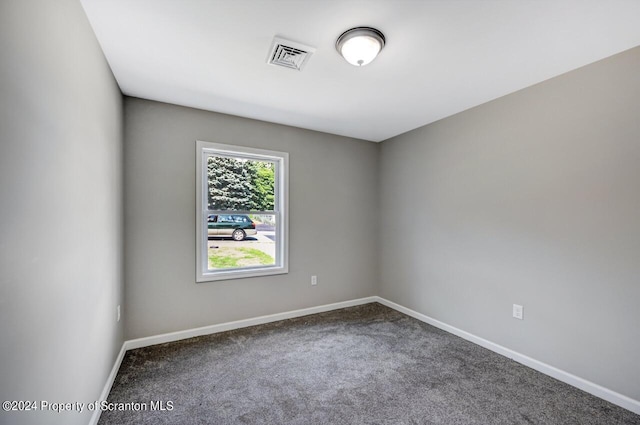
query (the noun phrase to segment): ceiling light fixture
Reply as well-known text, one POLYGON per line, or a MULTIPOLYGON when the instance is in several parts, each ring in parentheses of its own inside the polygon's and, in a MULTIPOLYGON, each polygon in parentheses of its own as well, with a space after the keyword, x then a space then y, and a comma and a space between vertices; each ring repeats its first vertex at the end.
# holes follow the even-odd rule
POLYGON ((379 30, 369 27, 356 27, 346 31, 339 36, 336 42, 336 49, 342 55, 346 61, 355 66, 363 66, 373 61, 385 45, 385 37, 379 30))

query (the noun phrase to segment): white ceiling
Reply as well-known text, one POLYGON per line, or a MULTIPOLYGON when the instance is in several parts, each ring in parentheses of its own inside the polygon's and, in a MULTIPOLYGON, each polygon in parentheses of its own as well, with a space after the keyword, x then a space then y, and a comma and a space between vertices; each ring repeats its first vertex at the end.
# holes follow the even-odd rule
POLYGON ((81 0, 123 94, 374 141, 381 141, 630 48, 640 45, 640 0, 630 0, 306 0, 81 0), (372 26, 384 32, 388 43, 377 59, 367 67, 355 68, 343 60, 334 48, 335 40, 343 31, 356 26, 372 26), (265 62, 275 35, 317 48, 302 72, 269 65, 265 62))

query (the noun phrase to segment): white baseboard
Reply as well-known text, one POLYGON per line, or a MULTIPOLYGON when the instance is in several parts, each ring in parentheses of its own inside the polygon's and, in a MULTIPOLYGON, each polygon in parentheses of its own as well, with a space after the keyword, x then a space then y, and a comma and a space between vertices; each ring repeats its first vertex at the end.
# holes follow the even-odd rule
POLYGON ((181 340, 198 336, 206 335, 273 322, 298 317, 344 308, 359 305, 370 303, 377 301, 377 297, 369 297, 307 308, 241 320, 174 332, 125 341, 125 348, 127 350, 181 340))
MULTIPOLYGON (((205 335, 211 334, 293 318, 365 304, 373 302, 377 302, 412 317, 514 360, 531 368, 640 415, 640 401, 631 398, 557 368, 462 330, 378 296, 373 296, 353 300, 307 308, 230 322, 125 341, 112 369, 101 395, 99 401, 106 400, 110 391, 125 353, 128 350, 205 335)), ((90 425, 97 425, 101 411, 97 408, 91 419, 90 425)))
POLYGON ((631 398, 552 366, 492 342, 452 326, 420 313, 380 297, 376 296, 374 299, 379 303, 426 323, 450 333, 495 352, 538 371, 582 390, 640 415, 640 401, 631 398))
MULTIPOLYGON (((101 402, 107 400, 109 394, 118 372, 126 351, 125 344, 123 344, 111 370, 99 399, 98 402, 101 402)), ((97 425, 102 412, 100 408, 96 408, 93 413, 89 425, 97 425)))

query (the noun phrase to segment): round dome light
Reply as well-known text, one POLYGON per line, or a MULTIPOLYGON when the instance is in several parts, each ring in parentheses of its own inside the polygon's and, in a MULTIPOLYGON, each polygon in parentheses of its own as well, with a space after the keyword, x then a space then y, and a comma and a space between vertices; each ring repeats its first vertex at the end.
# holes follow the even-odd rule
POLYGON ((385 37, 380 31, 369 27, 358 27, 347 30, 339 36, 336 42, 336 50, 344 57, 346 61, 355 66, 363 66, 373 61, 385 45, 385 37))

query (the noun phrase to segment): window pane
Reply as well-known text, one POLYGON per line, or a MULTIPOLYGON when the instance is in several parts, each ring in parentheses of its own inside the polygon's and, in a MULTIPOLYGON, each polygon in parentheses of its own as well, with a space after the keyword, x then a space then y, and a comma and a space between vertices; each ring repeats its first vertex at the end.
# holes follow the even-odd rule
POLYGON ((269 211, 274 211, 275 195, 275 162, 251 160, 237 157, 216 156, 212 155, 207 157, 208 197, 208 210, 269 211))
POLYGON ((235 269, 239 268, 272 266, 276 265, 277 242, 276 216, 264 214, 209 214, 207 219, 208 233, 207 249, 208 257, 208 271, 224 269, 235 269))
POLYGON ((197 141, 196 146, 197 179, 196 189, 197 210, 196 238, 197 242, 196 281, 200 282, 281 274, 288 273, 288 153, 253 148, 197 141))

